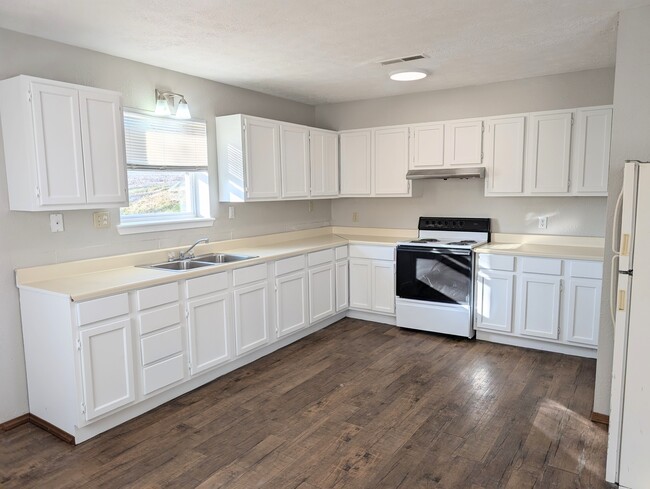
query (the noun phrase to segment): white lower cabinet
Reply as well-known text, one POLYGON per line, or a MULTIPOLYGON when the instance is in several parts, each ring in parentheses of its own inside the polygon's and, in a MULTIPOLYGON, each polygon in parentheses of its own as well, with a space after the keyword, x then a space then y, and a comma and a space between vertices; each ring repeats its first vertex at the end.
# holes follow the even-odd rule
POLYGON ((543 338, 558 339, 559 335, 560 302, 561 286, 561 278, 536 274, 522 274, 520 282, 520 290, 518 296, 520 308, 520 314, 519 318, 522 334, 543 338))
POLYGON ((268 283, 266 281, 233 290, 234 312, 234 318, 236 341, 236 352, 238 356, 244 354, 270 343, 270 337, 269 333, 270 325, 268 310, 268 283))
POLYGON ((292 273, 276 278, 275 286, 276 290, 276 325, 278 337, 282 337, 307 327, 309 325, 307 308, 308 302, 307 298, 308 292, 306 271, 302 270, 301 271, 292 273))
POLYGON ((350 308, 365 311, 391 315, 395 314, 395 264, 394 257, 395 247, 362 245, 350 245, 350 251, 349 270, 350 308))
POLYGON ((231 357, 230 344, 230 315, 229 294, 225 292, 189 300, 187 303, 188 349, 191 375, 195 375, 209 369, 227 362, 231 357))
POLYGON ((478 339, 493 341, 540 349, 594 357, 598 342, 602 277, 602 263, 593 261, 534 257, 479 254, 475 293, 475 327, 478 339))
POLYGON ((81 410, 85 412, 85 419, 90 420, 133 402, 135 397, 131 328, 130 318, 126 318, 98 326, 84 327, 79 333, 81 357, 82 388, 84 399, 81 410))
POLYGON ((349 307, 349 264, 347 259, 336 261, 336 312, 343 311, 349 307))
POLYGON ((319 321, 335 314, 335 287, 334 264, 330 261, 329 263, 310 268, 308 272, 309 280, 309 299, 310 323, 313 324, 319 321))

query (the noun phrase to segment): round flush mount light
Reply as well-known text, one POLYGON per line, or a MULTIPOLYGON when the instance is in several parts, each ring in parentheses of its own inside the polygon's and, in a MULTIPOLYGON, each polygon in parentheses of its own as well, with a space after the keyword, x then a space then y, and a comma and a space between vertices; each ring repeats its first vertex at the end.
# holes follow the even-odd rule
POLYGON ((396 81, 414 81, 422 79, 428 76, 427 72, 423 70, 410 70, 406 71, 398 71, 390 73, 390 79, 396 81))

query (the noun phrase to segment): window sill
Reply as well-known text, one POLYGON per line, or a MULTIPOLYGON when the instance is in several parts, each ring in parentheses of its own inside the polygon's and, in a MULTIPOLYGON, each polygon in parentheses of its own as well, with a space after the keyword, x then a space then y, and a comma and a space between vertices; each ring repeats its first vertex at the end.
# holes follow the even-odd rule
POLYGON ((138 234, 143 233, 167 231, 194 228, 211 227, 216 219, 213 218, 192 218, 194 219, 171 220, 142 222, 126 223, 118 225, 117 230, 120 235, 138 234))

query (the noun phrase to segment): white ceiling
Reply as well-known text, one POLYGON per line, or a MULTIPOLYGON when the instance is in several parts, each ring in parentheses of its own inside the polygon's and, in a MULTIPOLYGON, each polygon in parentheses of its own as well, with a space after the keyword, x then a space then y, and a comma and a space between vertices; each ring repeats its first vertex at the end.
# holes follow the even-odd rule
POLYGON ((5 0, 0 2, 0 26, 5 28, 311 104, 354 100, 614 66, 617 11, 649 4, 650 0, 229 0, 5 0), (388 81, 388 73, 398 67, 380 67, 378 61, 424 52, 431 57, 399 66, 429 69, 432 75, 425 80, 409 83, 388 81))

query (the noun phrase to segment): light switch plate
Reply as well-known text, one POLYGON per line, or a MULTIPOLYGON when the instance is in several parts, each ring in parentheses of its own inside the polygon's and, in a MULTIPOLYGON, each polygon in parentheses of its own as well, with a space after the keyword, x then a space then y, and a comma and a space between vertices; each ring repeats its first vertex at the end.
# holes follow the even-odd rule
POLYGON ((55 233, 56 232, 63 232, 64 230, 63 215, 61 214, 50 214, 50 224, 51 232, 55 233))
POLYGON ((233 206, 229 206, 228 209, 228 218, 231 219, 235 219, 235 209, 233 206))
POLYGON ((548 222, 548 218, 546 217, 539 217, 538 220, 538 228, 541 229, 546 229, 547 227, 548 222))

